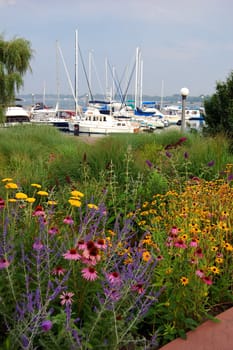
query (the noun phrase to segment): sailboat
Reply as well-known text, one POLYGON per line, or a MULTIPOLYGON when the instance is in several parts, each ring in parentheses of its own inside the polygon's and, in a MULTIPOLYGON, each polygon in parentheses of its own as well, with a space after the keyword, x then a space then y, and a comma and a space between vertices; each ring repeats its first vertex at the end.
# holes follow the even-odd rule
POLYGON ((58 53, 60 53, 64 66, 75 103, 75 110, 69 110, 59 109, 59 82, 57 82, 58 91, 57 92, 58 97, 55 109, 47 107, 44 103, 38 103, 32 108, 31 113, 31 122, 50 125, 54 126, 60 130, 70 132, 70 127, 76 123, 80 120, 80 116, 81 110, 78 105, 78 101, 77 76, 77 63, 78 57, 77 53, 78 41, 78 35, 76 30, 75 35, 75 92, 71 82, 70 76, 59 44, 57 41, 57 62, 58 60, 58 53))

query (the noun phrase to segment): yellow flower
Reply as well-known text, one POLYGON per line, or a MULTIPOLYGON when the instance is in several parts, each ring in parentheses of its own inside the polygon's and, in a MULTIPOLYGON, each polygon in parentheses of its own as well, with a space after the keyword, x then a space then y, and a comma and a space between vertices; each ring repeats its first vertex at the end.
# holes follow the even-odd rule
POLYGON ((189 282, 188 278, 184 277, 180 277, 182 278, 180 280, 182 285, 185 286, 189 283, 189 282))
POLYGON ((34 183, 30 185, 33 187, 39 188, 38 189, 42 187, 40 184, 38 184, 34 183))
POLYGON ((6 184, 5 187, 7 189, 18 189, 18 185, 12 182, 10 182, 6 184))
POLYGON ((228 251, 232 251, 233 249, 232 245, 228 243, 225 243, 224 248, 228 251))
POLYGON ((50 200, 46 203, 49 205, 57 205, 57 202, 53 200, 50 200))
POLYGON ((79 200, 73 199, 69 199, 68 202, 69 202, 71 206, 80 207, 81 206, 81 202, 79 200))
POLYGON ((219 268, 215 267, 217 266, 213 266, 208 269, 213 272, 215 274, 219 274, 220 273, 219 268))
POLYGON ((24 200, 28 198, 28 197, 25 193, 19 192, 15 194, 15 198, 17 199, 21 199, 24 200))
POLYGON ((117 234, 113 231, 109 229, 108 231, 107 231, 109 235, 114 236, 117 234))
POLYGON ((8 202, 13 203, 14 203, 18 201, 14 198, 10 198, 9 200, 8 198, 8 202))
POLYGON ((217 257, 215 260, 215 262, 220 264, 223 263, 224 259, 220 257, 217 257))
POLYGON ((218 247, 214 246, 211 248, 211 252, 212 251, 216 252, 218 249, 218 247))
POLYGON ((143 261, 149 262, 147 261, 151 260, 151 255, 149 251, 145 251, 142 253, 142 257, 143 261))
POLYGON ((98 210, 99 209, 98 206, 97 206, 94 204, 89 203, 87 206, 89 207, 87 208, 98 210))
POLYGON ((48 192, 44 191, 38 191, 37 194, 41 196, 48 196, 48 192))
POLYGON ((12 182, 14 180, 11 178, 5 178, 0 181, 4 182, 12 182))
POLYGON ((75 190, 74 189, 71 193, 72 196, 77 197, 82 197, 80 198, 84 197, 84 194, 79 191, 75 190))
POLYGON ((25 200, 29 203, 34 203, 36 199, 32 197, 29 197, 25 200))

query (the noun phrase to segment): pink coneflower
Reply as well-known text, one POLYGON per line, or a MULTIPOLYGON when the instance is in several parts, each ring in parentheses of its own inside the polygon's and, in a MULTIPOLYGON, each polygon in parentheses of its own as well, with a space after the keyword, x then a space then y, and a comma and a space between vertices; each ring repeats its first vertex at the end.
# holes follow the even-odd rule
POLYGON ((198 258, 203 258, 203 256, 204 256, 201 248, 199 248, 201 247, 197 248, 195 252, 195 256, 200 257, 198 258))
POLYGON ((53 275, 57 275, 60 276, 65 275, 63 274, 67 271, 65 269, 60 266, 58 266, 54 268, 52 272, 53 275))
POLYGON ((176 237, 178 235, 179 231, 179 229, 175 226, 173 226, 170 230, 170 237, 176 237))
POLYGON ((4 208, 5 204, 5 202, 1 197, 0 199, 0 209, 4 208))
POLYGON ((135 291, 139 293, 137 294, 142 294, 144 292, 143 283, 138 283, 134 285, 131 287, 132 292, 133 291, 135 291))
POLYGON ((48 232, 50 235, 55 235, 59 233, 59 229, 56 227, 51 227, 48 232))
POLYGON ((191 264, 198 264, 198 259, 194 258, 191 258, 190 261, 191 264))
POLYGON ((161 255, 158 255, 156 258, 157 261, 160 261, 164 259, 165 258, 161 255))
POLYGON ((122 280, 121 281, 121 277, 119 273, 117 272, 111 272, 113 273, 109 273, 107 277, 110 283, 114 285, 120 285, 122 280))
POLYGON ((86 242, 86 249, 90 250, 91 249, 95 247, 96 246, 94 241, 90 240, 91 241, 86 242))
POLYGON ((97 271, 93 267, 89 266, 90 267, 87 267, 81 270, 82 276, 85 279, 89 281, 93 281, 97 279, 98 277, 97 271))
POLYGON ((33 249, 37 251, 41 250, 43 247, 43 245, 40 240, 36 239, 38 240, 35 240, 34 244, 33 242, 33 249))
POLYGON ((83 252, 83 258, 87 260, 88 260, 95 265, 99 260, 100 262, 101 256, 99 254, 99 249, 95 246, 94 246, 90 249, 85 249, 83 252))
POLYGON ((204 276, 202 279, 203 282, 208 285, 212 285, 212 281, 208 276, 204 276))
POLYGON ((3 258, 1 258, 0 261, 0 269, 8 268, 10 264, 7 259, 3 258))
POLYGON ((106 242, 105 239, 101 239, 101 238, 97 240, 96 243, 96 247, 100 249, 104 249, 103 250, 107 248, 106 242))
POLYGON ((46 215, 42 206, 40 205, 38 205, 35 209, 33 213, 32 212, 32 216, 40 216, 44 217, 46 215))
POLYGON ((69 216, 65 217, 65 219, 63 220, 63 224, 64 223, 68 225, 73 225, 74 224, 74 220, 69 216))
POLYGON ((190 241, 190 245, 189 243, 190 247, 197 247, 198 245, 198 243, 196 239, 194 238, 190 241))
POLYGON ((79 240, 76 245, 77 249, 82 250, 86 249, 86 244, 84 240, 79 240))
POLYGON ((80 253, 79 255, 76 249, 77 248, 71 248, 71 249, 67 251, 67 252, 63 254, 63 257, 67 260, 79 260, 81 258, 80 253))
POLYGON ((197 269, 195 273, 198 277, 203 278, 204 276, 205 275, 203 270, 202 269, 198 269, 198 271, 197 269))
POLYGON ((182 239, 178 239, 174 244, 174 246, 180 248, 184 249, 188 247, 187 246, 183 240, 182 239))
POLYGON ((61 305, 71 305, 73 301, 72 297, 74 296, 74 293, 70 292, 63 292, 60 296, 61 301, 61 305))

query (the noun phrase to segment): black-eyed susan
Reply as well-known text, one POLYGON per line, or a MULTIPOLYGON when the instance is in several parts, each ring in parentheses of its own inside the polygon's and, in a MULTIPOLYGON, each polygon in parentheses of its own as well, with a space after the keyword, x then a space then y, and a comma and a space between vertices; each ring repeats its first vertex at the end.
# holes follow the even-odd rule
POLYGON ((147 262, 151 260, 151 255, 149 251, 145 251, 142 253, 142 257, 143 261, 147 262))
POLYGON ((232 251, 233 249, 232 245, 230 243, 226 243, 225 242, 224 247, 227 251, 232 251))
POLYGON ((216 257, 215 262, 219 264, 222 264, 224 260, 222 257, 216 257))
POLYGON ((219 274, 220 272, 219 268, 215 266, 211 266, 210 268, 209 266, 209 270, 215 274, 219 274))
POLYGON ((188 278, 183 276, 183 277, 180 278, 180 281, 183 286, 186 286, 189 282, 188 278))

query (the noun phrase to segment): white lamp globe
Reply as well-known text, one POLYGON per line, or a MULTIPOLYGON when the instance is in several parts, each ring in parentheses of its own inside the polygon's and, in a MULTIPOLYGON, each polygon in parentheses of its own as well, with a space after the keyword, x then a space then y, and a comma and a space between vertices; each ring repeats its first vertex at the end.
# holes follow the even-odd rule
POLYGON ((183 97, 187 97, 189 94, 189 89, 185 87, 183 87, 180 91, 180 92, 183 97))

